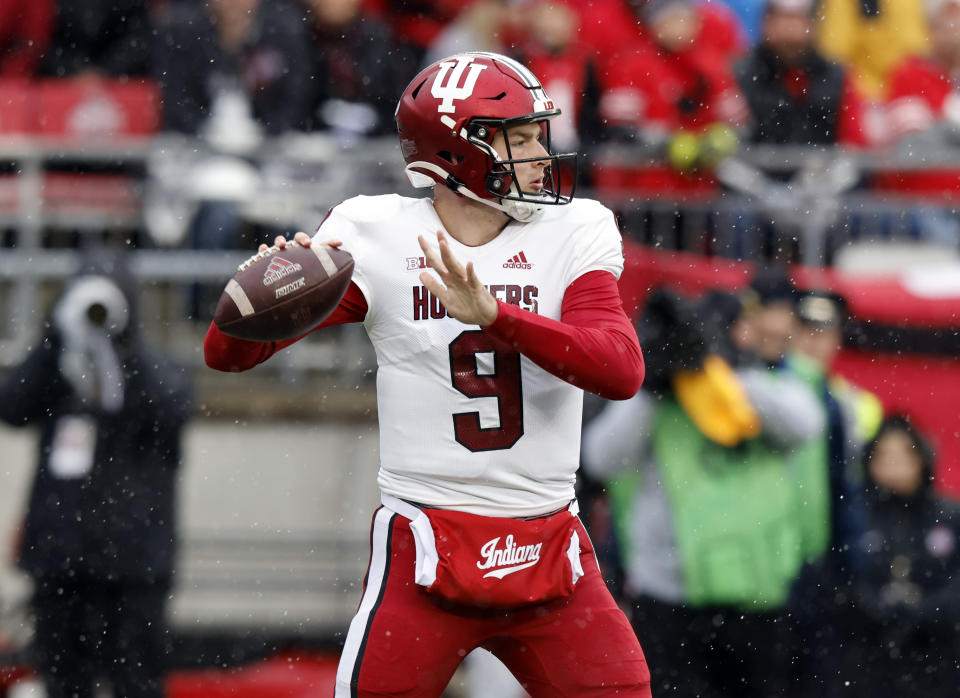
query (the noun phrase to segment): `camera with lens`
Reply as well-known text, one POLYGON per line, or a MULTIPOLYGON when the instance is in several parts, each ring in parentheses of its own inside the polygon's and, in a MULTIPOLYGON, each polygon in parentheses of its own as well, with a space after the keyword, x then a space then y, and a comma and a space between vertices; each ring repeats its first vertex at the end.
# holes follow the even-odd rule
POLYGON ((129 303, 123 291, 107 276, 82 276, 71 282, 54 310, 54 323, 62 333, 75 338, 83 337, 92 331, 102 332, 110 336, 120 335, 126 328, 129 320, 129 303))

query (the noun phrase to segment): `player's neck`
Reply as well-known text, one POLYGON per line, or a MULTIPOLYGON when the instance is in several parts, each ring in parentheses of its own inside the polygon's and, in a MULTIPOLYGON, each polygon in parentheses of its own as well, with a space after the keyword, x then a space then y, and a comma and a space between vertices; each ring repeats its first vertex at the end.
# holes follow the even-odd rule
POLYGON ((434 197, 434 208, 447 233, 459 242, 468 246, 478 246, 488 243, 499 235, 510 219, 505 213, 479 202, 460 196, 449 190, 436 186, 434 197))

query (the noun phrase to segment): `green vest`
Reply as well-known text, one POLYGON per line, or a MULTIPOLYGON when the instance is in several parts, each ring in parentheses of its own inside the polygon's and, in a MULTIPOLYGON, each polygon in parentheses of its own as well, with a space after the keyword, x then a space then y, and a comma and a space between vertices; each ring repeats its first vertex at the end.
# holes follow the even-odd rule
MULTIPOLYGON (((803 533, 797 515, 797 491, 795 478, 785 456, 767 446, 761 438, 750 440, 735 448, 724 448, 704 436, 672 397, 660 401, 652 423, 652 450, 670 507, 679 555, 682 562, 687 603, 696 606, 717 604, 741 606, 745 610, 769 610, 782 606, 803 559, 802 549, 803 533)), ((642 484, 637 474, 630 474, 611 483, 611 501, 618 520, 629 512, 633 491, 642 484)), ((623 545, 629 545, 629 539, 621 534, 623 545)))
MULTIPOLYGON (((795 473, 798 488, 797 509, 802 529, 802 550, 805 560, 812 561, 823 555, 829 545, 831 529, 831 512, 827 434, 826 428, 823 434, 797 449, 789 457, 795 473)), ((819 399, 825 389, 826 376, 816 362, 802 355, 790 355, 787 360, 787 369, 806 384, 819 399)))

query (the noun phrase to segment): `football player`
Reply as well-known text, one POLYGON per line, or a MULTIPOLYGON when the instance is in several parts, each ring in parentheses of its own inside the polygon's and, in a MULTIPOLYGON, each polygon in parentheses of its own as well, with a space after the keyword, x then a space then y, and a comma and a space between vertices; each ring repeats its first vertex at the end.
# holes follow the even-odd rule
MULTIPOLYGON (((645 369, 636 333, 622 306, 616 282, 623 268, 622 242, 612 213, 596 201, 573 198, 577 154, 553 154, 550 148, 550 123, 560 112, 527 67, 502 55, 478 52, 456 55, 427 66, 405 89, 395 114, 408 177, 415 187, 433 187, 433 197, 359 196, 333 207, 311 241, 343 247, 356 260, 352 282, 339 306, 321 326, 362 321, 377 353, 381 507, 374 514, 370 565, 358 612, 350 625, 337 676, 336 696, 440 696, 464 655, 482 646, 499 657, 532 696, 650 696, 649 673, 637 638, 603 582, 587 533, 578 519, 574 489, 579 450, 583 389, 611 399, 630 399, 641 385, 645 369)), ((216 370, 249 370, 292 342, 250 342, 228 337, 211 324, 205 343, 206 362, 216 370)), ((312 238, 299 232, 294 240, 308 246, 312 238)))

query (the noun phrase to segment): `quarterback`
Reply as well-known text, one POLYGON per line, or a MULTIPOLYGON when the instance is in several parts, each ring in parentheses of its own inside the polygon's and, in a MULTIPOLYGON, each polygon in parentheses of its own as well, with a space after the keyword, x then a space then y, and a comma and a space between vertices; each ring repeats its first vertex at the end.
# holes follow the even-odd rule
MULTIPOLYGON (((433 197, 359 196, 333 207, 313 237, 298 232, 296 242, 339 245, 356 260, 352 281, 340 305, 321 326, 362 321, 376 351, 382 505, 373 516, 370 562, 358 611, 349 628, 337 675, 336 696, 440 696, 464 656, 482 646, 500 658, 532 696, 650 696, 649 673, 636 636, 604 585, 588 536, 577 516, 574 486, 579 457, 583 389, 614 400, 632 398, 643 381, 644 365, 636 334, 623 309, 616 282, 623 268, 622 242, 612 213, 597 202, 572 198, 577 154, 553 154, 550 148, 550 121, 560 113, 529 69, 507 57, 490 53, 463 53, 432 64, 415 77, 400 99, 395 115, 407 174, 414 187, 433 187, 433 197)), ((250 369, 293 341, 256 343, 228 337, 211 324, 204 344, 207 365, 226 372, 250 369)))

